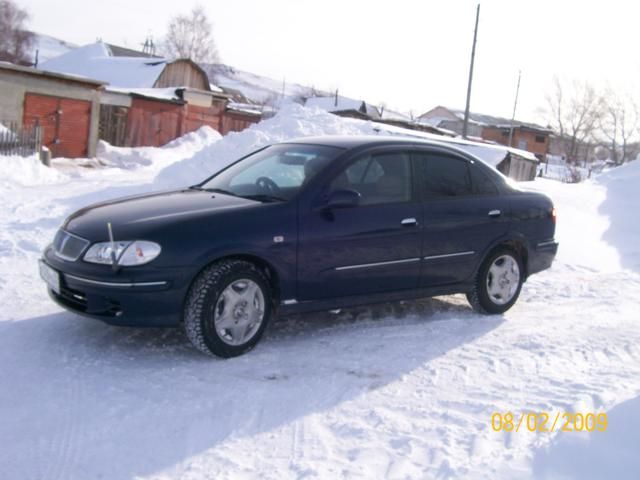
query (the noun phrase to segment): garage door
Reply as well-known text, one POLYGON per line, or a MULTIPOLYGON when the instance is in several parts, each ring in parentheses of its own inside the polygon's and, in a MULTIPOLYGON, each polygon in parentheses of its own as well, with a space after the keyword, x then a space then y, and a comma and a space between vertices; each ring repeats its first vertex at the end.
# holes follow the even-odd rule
POLYGON ((88 153, 88 144, 91 113, 91 102, 87 101, 29 93, 25 97, 23 123, 27 125, 39 124, 42 128, 43 134, 42 143, 51 150, 53 157, 65 157, 69 158, 86 157, 88 153))

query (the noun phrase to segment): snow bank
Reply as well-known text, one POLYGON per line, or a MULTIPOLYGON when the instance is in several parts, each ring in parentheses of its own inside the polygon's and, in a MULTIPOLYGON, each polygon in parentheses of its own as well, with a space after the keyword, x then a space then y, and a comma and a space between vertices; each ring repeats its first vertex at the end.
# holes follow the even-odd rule
POLYGON ((600 174, 594 182, 606 188, 606 197, 599 207, 599 212, 608 217, 610 226, 603 236, 604 240, 617 249, 624 267, 640 272, 640 223, 638 219, 638 206, 640 202, 640 162, 635 161, 600 174))
POLYGON ((98 142, 97 156, 103 164, 124 169, 133 169, 154 164, 164 167, 169 163, 183 159, 190 158, 203 148, 216 142, 222 138, 218 132, 210 127, 204 126, 199 129, 176 139, 159 148, 151 147, 137 147, 133 148, 123 147, 115 147, 103 141, 98 142))
POLYGON ((197 183, 223 168, 233 161, 265 145, 305 136, 375 134, 379 132, 378 125, 371 122, 342 118, 317 108, 305 108, 296 104, 290 104, 279 111, 277 115, 252 126, 240 132, 229 133, 221 140, 207 146, 192 157, 175 163, 162 170, 155 180, 164 187, 181 187, 197 183))
POLYGON ((29 157, 13 156, 0 156, 0 184, 4 190, 18 186, 32 186, 57 183, 68 179, 68 176, 58 170, 47 167, 41 163, 36 154, 29 157))

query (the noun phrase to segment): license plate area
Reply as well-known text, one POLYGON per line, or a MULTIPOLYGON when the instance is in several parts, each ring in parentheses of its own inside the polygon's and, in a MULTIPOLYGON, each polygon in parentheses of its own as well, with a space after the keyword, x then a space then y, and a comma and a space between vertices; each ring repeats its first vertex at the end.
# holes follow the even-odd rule
POLYGON ((55 293, 60 294, 60 274, 41 260, 39 263, 39 270, 40 276, 45 282, 55 293))

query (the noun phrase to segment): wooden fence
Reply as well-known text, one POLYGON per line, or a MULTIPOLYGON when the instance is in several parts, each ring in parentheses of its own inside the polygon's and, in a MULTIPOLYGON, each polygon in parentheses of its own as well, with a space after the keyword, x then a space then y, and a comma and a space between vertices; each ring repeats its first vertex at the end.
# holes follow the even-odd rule
POLYGON ((0 120, 0 154, 5 155, 29 156, 40 151, 42 143, 42 129, 37 123, 33 125, 25 126, 17 122, 9 122, 0 120))

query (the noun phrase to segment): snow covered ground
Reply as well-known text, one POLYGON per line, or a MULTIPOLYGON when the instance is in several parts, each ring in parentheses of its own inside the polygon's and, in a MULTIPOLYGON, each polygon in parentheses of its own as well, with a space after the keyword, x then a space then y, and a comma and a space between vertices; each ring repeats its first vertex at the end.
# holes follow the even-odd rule
POLYGON ((38 257, 66 215, 89 203, 131 193, 188 184, 207 175, 256 146, 294 136, 330 133, 370 133, 370 124, 297 109, 221 140, 213 130, 199 130, 163 148, 118 149, 103 144, 93 168, 78 168, 68 161, 56 161, 56 169, 46 169, 34 159, 0 158, 0 420, 0 478, 68 479, 405 478, 639 478, 637 447, 640 443, 640 224, 638 214, 640 164, 630 164, 588 182, 572 185, 540 178, 527 186, 550 194, 558 207, 559 256, 553 268, 529 279, 516 306, 503 316, 486 317, 472 313, 462 295, 278 319, 255 350, 240 358, 223 361, 205 357, 191 348, 181 330, 120 329, 69 314, 52 304, 35 268, 38 257), (495 433, 490 424, 492 412, 559 411, 586 412, 594 410, 609 413, 609 430, 590 434, 495 433))

